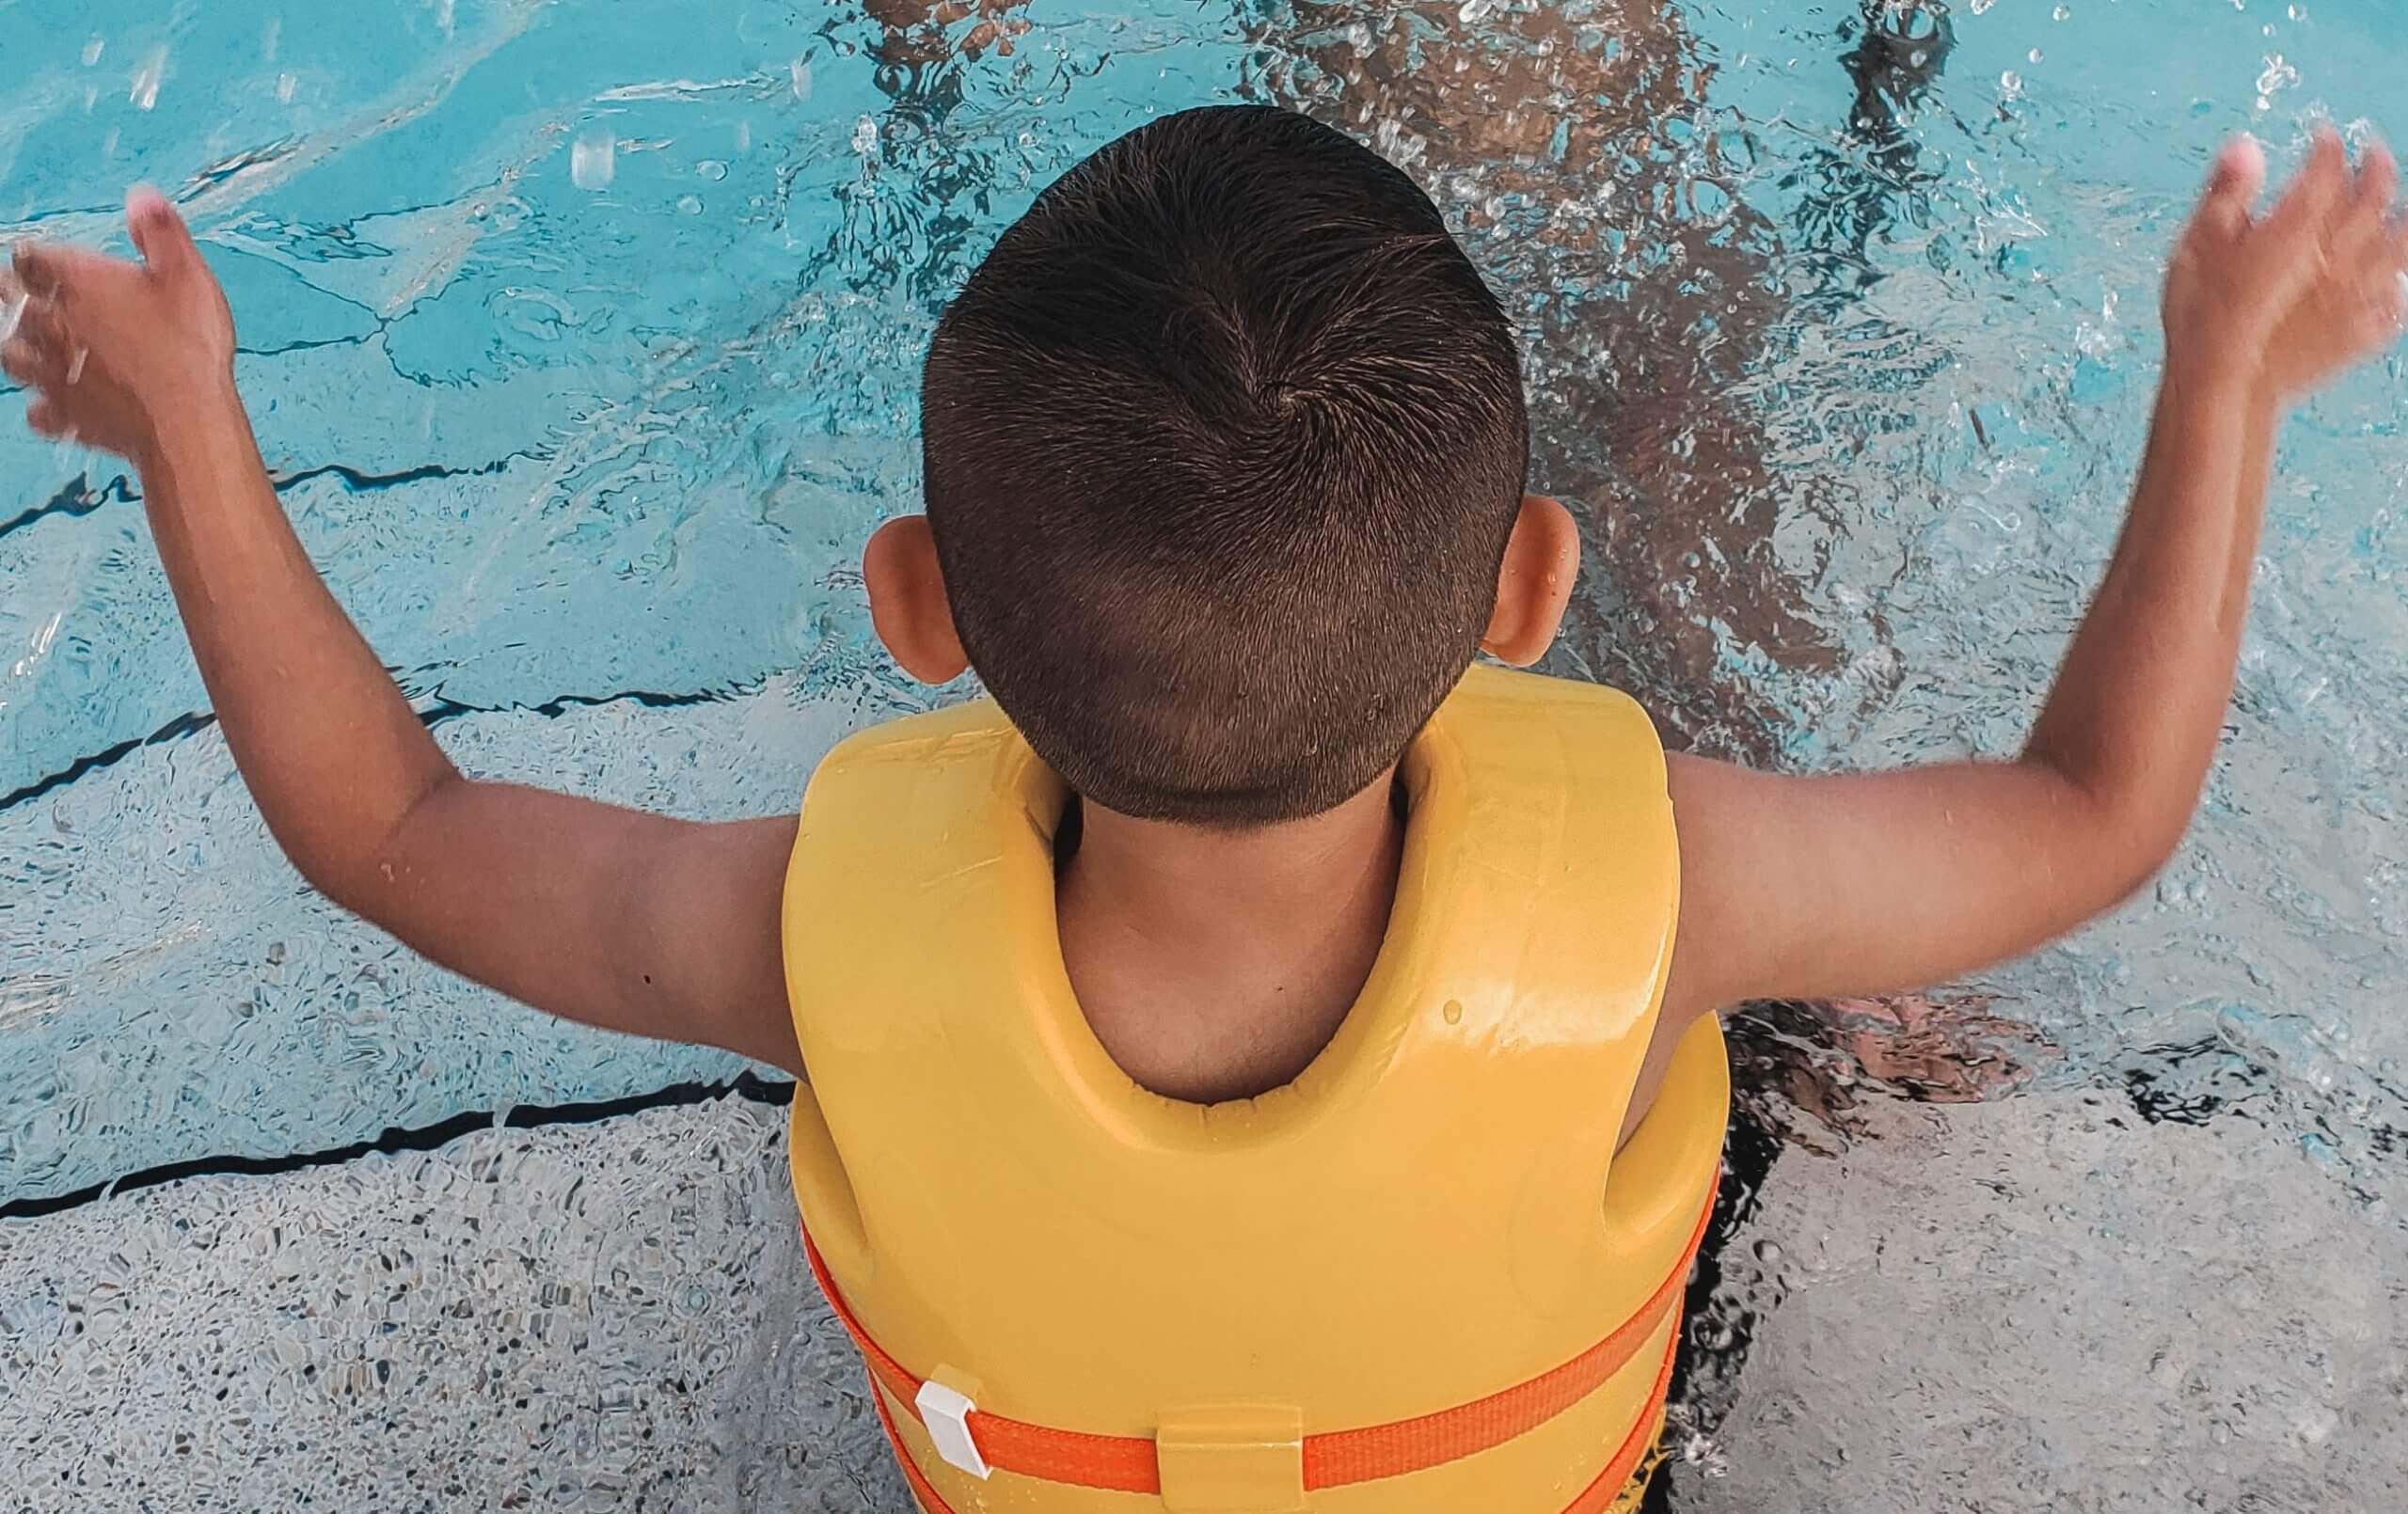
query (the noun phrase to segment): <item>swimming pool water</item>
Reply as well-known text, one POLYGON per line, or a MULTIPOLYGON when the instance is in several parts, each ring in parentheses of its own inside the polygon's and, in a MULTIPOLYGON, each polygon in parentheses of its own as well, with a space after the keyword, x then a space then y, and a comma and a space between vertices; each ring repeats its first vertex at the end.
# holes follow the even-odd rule
MULTIPOLYGON (((0 4, 0 233, 110 240, 123 185, 150 178, 183 200, 236 306, 245 389, 304 542, 466 766, 696 814, 760 812, 791 804, 815 756, 847 728, 923 702, 869 644, 853 559, 876 521, 916 505, 915 367, 942 299, 1038 187, 1101 141, 1163 110, 1211 100, 1282 99, 1353 126, 1424 176, 1526 325, 1545 485, 1590 505, 1591 576, 1556 666, 1632 685, 1677 734, 1705 748, 1810 766, 2012 750, 2113 539, 2156 377, 2154 292, 2164 250, 2220 134, 2246 126, 2292 150, 2309 118, 2381 108, 2408 46, 2379 0, 2076 0, 1955 7, 1948 48, 1922 24, 1877 46, 1856 4, 1116 5, 1107 14, 1006 13, 1011 51, 905 35, 849 6, 435 0, 345 8, 91 4, 70 33, 51 7, 0 4)), ((606 1098, 735 1074, 737 1062, 559 1027, 429 970, 311 898, 275 854, 225 756, 120 468, 25 437, 8 399, 0 440, 0 1206, 181 1160, 322 1150, 471 1111, 606 1098)), ((2147 1118, 2258 1120, 2319 1152, 2371 1226, 2397 1227, 2408 873, 2400 844, 2408 700, 2392 651, 2408 632, 2407 461, 2396 360, 2320 400, 2287 434, 2230 735, 2194 839, 2150 896, 2071 942, 1972 984, 1933 1020, 1942 1050, 1997 1050, 2036 1082, 2113 1088, 2147 1118)), ((1880 1095, 1900 1037, 1836 1041, 1773 1014, 1751 1041, 1810 1074, 1756 1094, 1791 1140, 1846 1140, 1846 1102, 1880 1095)))

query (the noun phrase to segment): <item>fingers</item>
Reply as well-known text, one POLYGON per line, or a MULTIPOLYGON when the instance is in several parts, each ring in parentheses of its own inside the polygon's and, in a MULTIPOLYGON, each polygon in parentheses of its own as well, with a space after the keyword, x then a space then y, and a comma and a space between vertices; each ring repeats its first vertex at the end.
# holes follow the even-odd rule
MULTIPOLYGON (((154 273, 173 275, 201 263, 200 255, 182 218, 157 190, 142 185, 128 195, 127 228, 147 266, 154 273)), ((30 241, 16 244, 11 261, 13 280, 18 291, 40 298, 57 299, 71 297, 77 285, 107 269, 127 272, 125 263, 86 250, 30 241)))
POLYGON ((177 276, 199 261, 199 253, 182 218, 157 189, 146 185, 137 187, 129 194, 126 209, 128 230, 146 265, 157 274, 177 276))
POLYGON ((2403 312, 2408 312, 2408 287, 2403 287, 2402 273, 2408 266, 2408 239, 2395 219, 2394 208, 2399 187, 2399 168, 2391 152, 2378 141, 2364 149, 2355 179, 2346 197, 2334 211, 2335 219, 2325 237, 2324 275, 2332 280, 2337 299, 2332 307, 2337 317, 2350 323, 2359 344, 2379 345, 2398 336, 2403 312))
POLYGON ((5 343, 24 331, 30 338, 39 338, 55 318, 55 301, 31 292, 11 264, 0 264, 0 343, 5 343))
POLYGON ((101 255, 41 241, 22 241, 9 263, 17 274, 17 284, 38 301, 55 301, 71 296, 94 262, 109 262, 101 255))
POLYGON ((127 280, 140 278, 141 266, 93 250, 56 244, 27 242, 16 244, 11 261, 15 280, 23 292, 71 310, 86 295, 105 299, 124 291, 127 280))
POLYGON ((71 426, 62 407, 53 399, 45 397, 37 400, 27 407, 26 419, 29 428, 38 434, 49 437, 63 437, 70 434, 71 426))
POLYGON ((2362 155, 2353 201, 2353 212, 2361 213, 2370 212, 2378 217, 2387 213, 2398 191, 2399 173, 2396 158, 2384 143, 2377 141, 2369 144, 2362 155))
POLYGON ((64 379, 63 369, 53 353, 19 337, 0 347, 0 371, 15 383, 26 388, 48 388, 57 386, 64 379))
POLYGON ((2334 242, 2353 201, 2355 182, 2349 166, 2348 153, 2337 133, 2326 125, 2317 129, 2308 160, 2292 180, 2272 212, 2250 235, 2268 310, 2286 311, 2297 299, 2328 283, 2335 273, 2334 242))
POLYGON ((16 245, 10 261, 14 282, 22 292, 41 299, 55 299, 61 286, 65 260, 61 256, 61 250, 38 242, 24 242, 16 245))
POLYGON ((2235 237, 2247 227, 2253 206, 2262 191, 2268 170, 2263 148, 2252 137, 2243 134, 2226 142, 2211 168, 2209 181, 2193 223, 2195 229, 2225 238, 2235 237))
POLYGON ((2378 142, 2364 150, 2354 183, 2344 203, 2337 209, 2337 219, 2325 241, 2332 261, 2348 272, 2355 270, 2371 258, 2384 256, 2381 244, 2390 232, 2394 200, 2398 186, 2398 169, 2391 153, 2378 142))
POLYGON ((0 334, 11 345, 21 343, 40 350, 65 349, 64 327, 54 303, 26 296, 19 308, 13 327, 0 334))
POLYGON ((79 374, 71 341, 54 306, 45 301, 30 300, 22 308, 14 330, 0 346, 0 371, 25 386, 54 388, 72 383, 79 374))
POLYGON ((98 283, 105 289, 107 278, 131 272, 131 265, 103 254, 77 247, 37 242, 18 243, 11 261, 14 276, 23 292, 31 295, 36 302, 71 305, 87 285, 98 283))
POLYGON ((2327 126, 2318 127, 2308 160, 2295 176, 2263 226, 2273 236, 2313 238, 2321 244, 2323 230, 2349 196, 2352 185, 2347 151, 2338 134, 2327 126))

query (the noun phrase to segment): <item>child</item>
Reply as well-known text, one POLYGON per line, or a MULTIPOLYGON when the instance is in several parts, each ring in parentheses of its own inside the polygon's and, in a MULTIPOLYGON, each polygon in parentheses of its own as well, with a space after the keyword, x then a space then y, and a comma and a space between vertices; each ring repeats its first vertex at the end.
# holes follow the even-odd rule
POLYGON ((913 1493, 926 1509, 1598 1510, 1625 1500, 1659 1422, 1685 1270, 1710 1196, 1726 1091, 1712 1016, 1738 1001, 1911 989, 2027 950, 2115 905, 2161 866, 2181 837, 2213 753, 2231 681, 2276 423, 2286 404, 2397 336, 2408 243, 2392 220, 2393 163, 2370 149, 2355 170, 2329 133, 2274 210, 2254 213, 2265 164, 2245 141, 2222 154, 2164 285, 2165 383, 2122 544, 2020 758, 1830 777, 1770 775, 1663 754, 1633 704, 1603 690, 1468 665, 1539 658, 1573 591, 1577 535, 1563 505, 1522 493, 1529 443, 1512 332, 1428 200, 1396 169, 1338 134, 1276 110, 1226 107, 1172 116, 1107 147, 1038 198, 948 309, 927 360, 923 408, 928 514, 885 525, 863 558, 876 630, 907 671, 941 684, 974 667, 995 699, 863 733, 822 765, 800 819, 690 824, 458 774, 315 576, 280 513, 234 387, 228 308, 179 217, 155 193, 128 202, 139 265, 59 247, 18 248, 23 311, 4 365, 35 393, 29 424, 128 456, 229 744, 277 840, 309 881, 439 962, 546 1011, 624 1032, 730 1048, 801 1076, 792 1155, 816 1270, 867 1357, 913 1493))

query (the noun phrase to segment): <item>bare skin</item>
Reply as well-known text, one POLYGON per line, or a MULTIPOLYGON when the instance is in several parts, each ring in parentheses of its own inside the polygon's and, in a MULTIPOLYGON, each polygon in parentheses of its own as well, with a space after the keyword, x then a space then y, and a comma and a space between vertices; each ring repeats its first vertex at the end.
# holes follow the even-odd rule
POLYGON ((1136 1082, 1169 1096, 1208 1104, 1245 1096, 1292 1081, 1337 1033, 1368 978, 1386 930, 1402 850, 1403 828, 1387 787, 1378 785, 1323 816, 1272 831, 1207 834, 1195 845, 1183 828, 1133 820, 1088 806, 1082 845, 1063 872, 1057 905, 1064 954, 1077 996, 1101 1044, 1136 1082), (1232 877, 1249 883, 1243 895, 1227 889, 1232 877), (1219 1013, 1196 1015, 1194 1005, 1221 1005, 1219 1013))
MULTIPOLYGON (((2391 217, 2395 171, 2379 150, 2355 172, 2329 134, 2275 210, 2253 216, 2264 163, 2253 147, 2229 150, 2175 257, 2165 288, 2166 384, 2122 543, 2020 758, 1839 776, 1775 776, 1693 757, 1673 760, 1670 785, 1679 818, 1684 907, 1656 1048, 1663 1051, 1696 1017, 1747 999, 1837 997, 1918 988, 2030 949, 2111 907, 2144 883, 2180 842, 2215 749, 2233 678, 2276 419, 2296 397, 2397 339, 2408 241, 2391 217)), ((641 1035, 725 1047, 800 1075, 775 924, 792 818, 701 825, 467 777, 455 770, 312 570, 277 505, 232 381, 233 327, 222 294, 172 208, 145 193, 128 205, 140 263, 56 247, 21 246, 0 298, 30 294, 0 366, 35 392, 30 425, 119 451, 139 467, 151 527, 232 753, 276 839, 309 882, 431 958, 552 1014, 641 1035)), ((1335 816, 1231 838, 1098 815, 1063 881, 1063 935, 1086 1007, 1123 1064, 1206 1095, 1275 1079, 1324 1042, 1361 986, 1393 886, 1395 835, 1378 785, 1335 816), (1219 957, 1166 940, 1202 919, 1262 919, 1276 899, 1323 902, 1310 924, 1218 937, 1219 957), (1151 987, 1164 972, 1184 985, 1175 1017, 1151 987)), ((1570 591, 1578 534, 1560 506, 1527 500, 1503 563, 1487 644, 1506 661, 1529 661, 1550 642, 1570 591)), ((923 521, 883 529, 863 561, 880 633, 909 670, 949 677, 960 654, 923 521)))

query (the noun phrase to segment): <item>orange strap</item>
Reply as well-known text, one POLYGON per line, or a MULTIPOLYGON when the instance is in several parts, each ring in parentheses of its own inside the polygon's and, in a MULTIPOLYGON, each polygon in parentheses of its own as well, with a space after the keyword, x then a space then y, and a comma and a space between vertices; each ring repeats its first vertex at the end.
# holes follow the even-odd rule
MULTIPOLYGON (((1595 1392, 1623 1368, 1679 1300, 1714 1208, 1713 1188, 1679 1261, 1637 1313, 1597 1345, 1536 1379, 1456 1408, 1390 1424, 1305 1436, 1302 1450, 1305 1487, 1315 1490, 1405 1475, 1462 1459, 1513 1440, 1545 1423, 1595 1392)), ((1153 1440, 1058 1430, 974 1410, 966 1418, 979 1452, 991 1467, 1045 1481, 1109 1490, 1159 1494, 1160 1485, 1153 1440)), ((806 1231, 803 1238, 810 1266, 833 1312, 862 1353, 875 1381, 903 1405, 914 1405, 924 1381, 879 1348, 850 1310, 806 1231)), ((898 1439, 895 1444, 909 1476, 933 1514, 943 1514, 898 1439)), ((1642 1443, 1665 1389, 1661 1382, 1633 1435, 1642 1443)), ((894 1428, 883 1396, 873 1393, 891 1436, 894 1428)), ((1565 1514, 1586 1514, 1590 1505, 1576 1502, 1565 1514)))
MULTIPOLYGON (((1607 1514, 1638 1471, 1659 1428, 1662 1410, 1678 1353, 1679 1336, 1677 1331, 1669 1344, 1648 1406, 1615 1454, 1597 1477, 1563 1510, 1563 1514, 1607 1514)), ((876 1411, 908 1484, 925 1514, 957 1514, 921 1471, 902 1439, 885 1395, 874 1381, 871 1395, 876 1411)))

